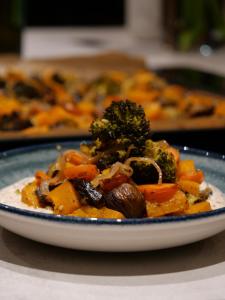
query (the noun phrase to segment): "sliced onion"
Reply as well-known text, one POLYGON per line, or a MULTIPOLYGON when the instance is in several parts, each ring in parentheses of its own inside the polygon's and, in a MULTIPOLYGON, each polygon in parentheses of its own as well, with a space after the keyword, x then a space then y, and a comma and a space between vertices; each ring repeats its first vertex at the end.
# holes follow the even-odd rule
POLYGON ((40 185, 40 191, 42 195, 48 195, 50 191, 49 192, 49 187, 50 181, 48 180, 43 180, 40 185))
POLYGON ((128 166, 130 166, 131 163, 135 161, 136 162, 144 162, 150 164, 152 164, 155 168, 157 171, 159 176, 158 183, 159 184, 163 183, 162 182, 162 173, 161 169, 157 163, 152 158, 144 157, 132 157, 128 159, 127 159, 124 164, 128 166))
POLYGON ((115 162, 111 167, 109 173, 105 174, 101 174, 94 178, 91 183, 92 183, 93 186, 96 187, 99 185, 100 185, 101 181, 108 179, 111 179, 114 175, 118 173, 123 174, 129 177, 131 177, 133 173, 133 171, 131 167, 122 163, 118 162, 115 162))

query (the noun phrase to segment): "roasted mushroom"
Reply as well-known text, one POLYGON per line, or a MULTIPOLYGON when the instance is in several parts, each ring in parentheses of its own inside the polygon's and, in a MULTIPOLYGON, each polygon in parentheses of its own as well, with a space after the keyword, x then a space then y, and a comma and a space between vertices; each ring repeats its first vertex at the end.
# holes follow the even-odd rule
POLYGON ((13 90, 15 94, 16 97, 21 98, 33 99, 34 98, 41 98, 42 95, 40 93, 35 87, 29 84, 22 81, 17 81, 13 87, 13 90))
POLYGON ((138 190, 135 186, 127 183, 123 183, 118 187, 109 192, 105 199, 107 207, 118 211, 122 213, 128 218, 139 218, 144 216, 146 211, 146 207, 144 198, 143 196, 138 190))
POLYGON ((101 191, 94 188, 90 182, 82 179, 74 179, 70 181, 78 192, 81 198, 81 202, 86 202, 86 204, 88 204, 97 208, 103 207, 104 205, 104 196, 102 192, 101 194, 101 191))

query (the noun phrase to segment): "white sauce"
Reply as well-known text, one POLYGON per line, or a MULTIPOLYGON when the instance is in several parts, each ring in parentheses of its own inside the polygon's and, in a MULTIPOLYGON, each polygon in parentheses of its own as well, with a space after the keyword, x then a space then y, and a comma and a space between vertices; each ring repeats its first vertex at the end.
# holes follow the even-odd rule
MULTIPOLYGON (((22 209, 30 210, 31 211, 48 213, 52 214, 53 213, 51 209, 49 207, 48 209, 44 208, 34 208, 30 206, 27 205, 21 201, 21 193, 20 193, 23 187, 27 184, 33 181, 35 179, 32 177, 27 177, 15 183, 0 190, 0 203, 22 209)), ((201 190, 208 186, 212 189, 213 193, 209 198, 208 200, 210 203, 213 209, 217 209, 220 208, 225 207, 225 196, 219 189, 212 185, 204 182, 201 186, 201 190)))
POLYGON ((21 193, 20 193, 23 187, 27 184, 33 181, 35 179, 32 177, 27 177, 15 183, 0 190, 0 203, 22 209, 30 210, 31 211, 48 213, 52 214, 53 213, 51 209, 43 208, 35 208, 27 205, 23 202, 21 200, 21 193))

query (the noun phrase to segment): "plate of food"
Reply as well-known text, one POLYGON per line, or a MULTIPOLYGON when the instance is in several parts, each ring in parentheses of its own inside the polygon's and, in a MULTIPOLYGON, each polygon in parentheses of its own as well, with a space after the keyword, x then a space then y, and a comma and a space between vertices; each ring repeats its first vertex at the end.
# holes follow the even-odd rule
POLYGON ((178 148, 173 147, 163 140, 159 141, 152 141, 150 126, 142 107, 133 102, 127 100, 114 102, 105 110, 102 117, 95 120, 89 128, 93 138, 89 141, 72 142, 35 146, 1 153, 0 212, 0 225, 13 232, 31 239, 53 245, 75 249, 102 251, 137 251, 159 249, 183 245, 209 237, 225 229, 225 197, 224 193, 225 165, 224 156, 184 147, 178 148))

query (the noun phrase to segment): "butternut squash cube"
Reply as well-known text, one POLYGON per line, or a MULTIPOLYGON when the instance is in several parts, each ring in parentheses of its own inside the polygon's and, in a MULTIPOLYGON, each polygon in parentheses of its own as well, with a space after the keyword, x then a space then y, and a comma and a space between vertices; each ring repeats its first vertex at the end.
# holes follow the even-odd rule
POLYGON ((196 182, 189 180, 179 180, 178 183, 179 186, 182 191, 189 193, 195 196, 199 196, 200 190, 200 184, 196 182))
POLYGON ((82 217, 95 218, 107 218, 120 219, 124 218, 124 215, 121 213, 117 211, 104 207, 98 209, 94 207, 86 205, 78 209, 73 212, 70 216, 82 217))
POLYGON ((184 213, 187 214, 194 214, 198 213, 205 212, 212 210, 210 203, 206 201, 204 201, 202 202, 196 203, 192 205, 186 210, 185 211, 184 213))
POLYGON ((54 211, 54 213, 59 214, 64 214, 66 215, 71 213, 75 210, 79 208, 80 206, 79 198, 77 193, 70 182, 66 181, 51 191, 48 196, 50 201, 53 203, 54 211))
POLYGON ((182 191, 177 191, 175 195, 169 200, 168 201, 159 203, 146 201, 147 216, 150 217, 159 217, 164 216, 170 214, 175 214, 184 212, 184 211, 188 206, 187 199, 185 195, 182 191))
POLYGON ((22 197, 22 201, 26 204, 30 206, 35 207, 35 208, 40 207, 39 199, 38 198, 36 194, 37 185, 36 181, 34 181, 28 184, 23 188, 21 193, 22 197))
POLYGON ((194 161, 192 160, 182 160, 179 162, 178 169, 178 175, 180 175, 184 173, 192 173, 196 171, 194 161))

